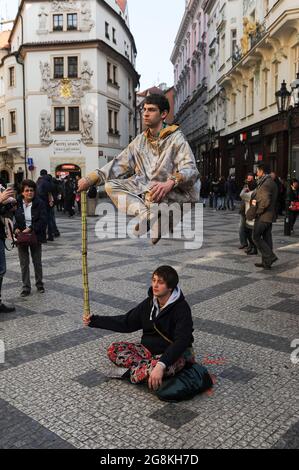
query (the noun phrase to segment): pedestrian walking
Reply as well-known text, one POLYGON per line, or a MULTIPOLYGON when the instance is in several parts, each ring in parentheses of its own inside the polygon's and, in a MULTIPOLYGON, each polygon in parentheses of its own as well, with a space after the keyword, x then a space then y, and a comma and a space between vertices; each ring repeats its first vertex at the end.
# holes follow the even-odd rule
MULTIPOLYGON (((239 212, 240 216, 239 229, 239 236, 240 244, 239 249, 248 249, 249 247, 247 233, 248 235, 246 224, 246 213, 248 210, 246 212, 246 206, 245 201, 241 199, 241 203, 239 212)), ((248 173, 245 181, 245 185, 242 191, 247 189, 248 187, 249 191, 253 191, 256 187, 255 179, 253 173, 248 173)))
POLYGON ((272 227, 273 223, 276 219, 276 206, 278 194, 277 186, 270 175, 270 171, 266 165, 262 163, 258 165, 257 172, 257 187, 252 196, 251 205, 254 208, 249 218, 247 212, 247 217, 251 220, 255 219, 253 234, 253 240, 262 257, 262 262, 254 264, 257 267, 267 269, 271 269, 272 264, 278 260, 277 256, 273 253, 272 227))

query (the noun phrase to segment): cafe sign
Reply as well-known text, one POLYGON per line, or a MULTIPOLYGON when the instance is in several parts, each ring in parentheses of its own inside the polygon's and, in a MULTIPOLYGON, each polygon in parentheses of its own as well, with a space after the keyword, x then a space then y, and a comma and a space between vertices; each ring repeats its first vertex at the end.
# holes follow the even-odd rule
POLYGON ((81 152, 81 139, 76 139, 78 140, 54 140, 53 145, 54 155, 61 154, 80 154, 81 152))

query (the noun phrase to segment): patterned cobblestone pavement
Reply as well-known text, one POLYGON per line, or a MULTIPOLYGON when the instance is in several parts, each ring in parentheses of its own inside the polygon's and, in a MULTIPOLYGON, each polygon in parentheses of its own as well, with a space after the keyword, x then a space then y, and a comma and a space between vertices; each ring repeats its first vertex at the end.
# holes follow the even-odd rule
POLYGON ((291 363, 291 342, 299 336, 299 237, 284 238, 282 220, 275 225, 274 238, 279 261, 270 273, 254 268, 255 257, 248 257, 238 249, 238 213, 216 212, 204 209, 204 246, 198 251, 185 250, 182 241, 163 240, 154 248, 147 240, 130 240, 98 241, 94 231, 96 219, 89 219, 90 233, 89 256, 91 309, 93 313, 115 315, 128 310, 145 298, 152 270, 161 264, 171 264, 179 271, 183 290, 193 309, 197 358, 213 363, 207 367, 218 377, 212 396, 204 395, 180 404, 164 404, 144 387, 109 379, 111 367, 104 351, 111 342, 120 339, 139 340, 140 334, 126 335, 83 328, 81 318, 83 305, 81 278, 81 234, 80 219, 58 218, 62 237, 44 248, 45 295, 37 294, 33 288, 31 297, 24 299, 19 298, 21 287, 17 253, 8 253, 8 269, 3 288, 5 301, 16 304, 17 312, 12 314, 0 314, 0 339, 4 340, 6 350, 5 361, 0 367, 0 448, 89 448, 122 449, 263 448, 299 448, 299 365, 291 363))

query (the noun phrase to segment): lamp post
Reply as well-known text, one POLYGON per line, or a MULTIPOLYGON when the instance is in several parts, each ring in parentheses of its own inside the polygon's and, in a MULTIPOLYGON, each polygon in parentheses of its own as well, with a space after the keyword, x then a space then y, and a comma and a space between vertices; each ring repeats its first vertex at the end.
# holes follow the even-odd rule
POLYGON ((287 186, 286 207, 286 211, 284 225, 284 236, 291 236, 290 213, 289 209, 291 202, 291 198, 292 162, 292 147, 293 115, 294 110, 299 107, 299 73, 297 73, 297 78, 291 84, 291 92, 288 91, 286 82, 284 80, 279 91, 276 92, 276 98, 279 115, 285 115, 287 119, 288 137, 288 167, 287 186))

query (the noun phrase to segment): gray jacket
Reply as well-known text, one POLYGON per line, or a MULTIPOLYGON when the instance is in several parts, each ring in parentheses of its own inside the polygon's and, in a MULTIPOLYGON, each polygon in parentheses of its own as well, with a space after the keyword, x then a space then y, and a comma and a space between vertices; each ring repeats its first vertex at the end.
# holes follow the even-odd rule
POLYGON ((256 219, 261 222, 268 223, 272 223, 276 221, 276 203, 278 195, 278 189, 276 184, 270 176, 264 177, 262 182, 258 186, 255 193, 256 194, 251 197, 257 201, 256 219))

